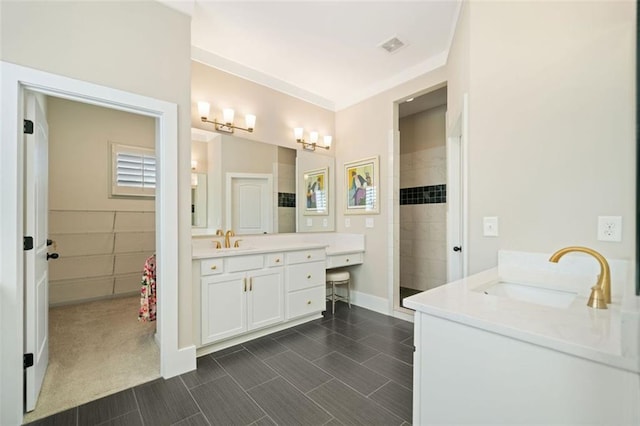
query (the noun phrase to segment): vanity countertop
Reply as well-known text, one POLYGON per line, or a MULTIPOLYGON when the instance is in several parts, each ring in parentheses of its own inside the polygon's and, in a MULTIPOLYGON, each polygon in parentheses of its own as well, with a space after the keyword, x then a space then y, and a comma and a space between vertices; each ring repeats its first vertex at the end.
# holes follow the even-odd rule
MULTIPOLYGON (((422 313, 442 318, 555 350, 633 372, 640 372, 640 361, 637 352, 629 351, 624 339, 637 340, 623 332, 622 322, 631 320, 638 322, 638 312, 621 312, 621 303, 612 303, 607 310, 594 309, 586 306, 587 298, 579 293, 567 308, 556 308, 520 301, 510 298, 491 295, 478 290, 485 287, 489 284, 504 280, 497 267, 404 299, 405 306, 422 313)), ((632 333, 638 332, 635 327, 631 327, 632 333)))
POLYGON ((244 255, 261 254, 277 252, 282 252, 317 249, 326 249, 326 244, 308 243, 301 242, 296 244, 279 245, 274 245, 266 247, 257 247, 249 246, 245 247, 216 249, 215 247, 205 248, 201 247, 193 248, 192 255, 192 259, 194 260, 217 257, 224 257, 244 255))

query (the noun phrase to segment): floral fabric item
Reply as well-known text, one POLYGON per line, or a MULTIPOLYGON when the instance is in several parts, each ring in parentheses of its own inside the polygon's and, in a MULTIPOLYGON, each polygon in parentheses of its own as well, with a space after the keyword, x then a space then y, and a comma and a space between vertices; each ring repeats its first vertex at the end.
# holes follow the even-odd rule
POLYGON ((146 260, 144 267, 141 284, 141 296, 138 320, 144 322, 156 320, 156 259, 155 254, 146 260))

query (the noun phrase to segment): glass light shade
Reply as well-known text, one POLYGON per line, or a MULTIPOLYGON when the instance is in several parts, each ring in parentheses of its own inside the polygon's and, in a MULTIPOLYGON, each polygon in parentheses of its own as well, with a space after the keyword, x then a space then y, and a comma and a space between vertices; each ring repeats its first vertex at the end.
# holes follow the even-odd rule
POLYGON ((223 119, 225 124, 232 124, 234 119, 234 110, 230 108, 227 108, 223 109, 223 119))
POLYGON ((303 138, 303 128, 297 127, 299 128, 294 128, 294 136, 296 140, 302 140, 303 138))
POLYGON ((198 185, 198 175, 196 173, 192 173, 191 176, 191 186, 194 187, 198 185))
POLYGON ((247 114, 245 117, 246 126, 248 129, 252 129, 255 128, 256 116, 251 114, 247 114))
POLYGON ((208 102, 200 101, 196 104, 198 105, 198 110, 200 117, 208 118, 210 111, 210 105, 208 102))
POLYGON ((324 144, 326 147, 330 147, 332 143, 332 137, 331 135, 328 135, 324 136, 324 144))
POLYGON ((197 162, 196 160, 192 160, 191 163, 191 169, 194 170, 197 168, 197 162))
POLYGON ((310 142, 313 143, 317 143, 318 139, 318 132, 312 131, 311 131, 309 135, 310 135, 310 142))

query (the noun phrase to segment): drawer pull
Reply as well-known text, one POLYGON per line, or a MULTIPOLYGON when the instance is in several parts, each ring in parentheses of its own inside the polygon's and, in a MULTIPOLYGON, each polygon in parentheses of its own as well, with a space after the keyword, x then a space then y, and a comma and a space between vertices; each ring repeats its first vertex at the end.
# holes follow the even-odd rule
POLYGON ((307 303, 307 305, 310 305, 311 304, 311 300, 308 300, 307 303))
POLYGON ((310 259, 311 257, 311 256, 309 253, 307 256, 307 259, 310 259))
POLYGON ((249 280, 249 291, 252 291, 252 277, 250 277, 249 280))
POLYGON ((308 275, 307 278, 310 279, 311 279, 311 275, 308 275))
POLYGON ((278 257, 275 261, 275 263, 279 263, 280 261, 280 260, 278 257))
POLYGON ((246 278, 247 277, 243 278, 244 286, 244 292, 248 291, 247 290, 247 285, 246 278))
POLYGON ((214 265, 209 269, 214 270, 218 269, 217 268, 217 267, 218 266, 214 265))

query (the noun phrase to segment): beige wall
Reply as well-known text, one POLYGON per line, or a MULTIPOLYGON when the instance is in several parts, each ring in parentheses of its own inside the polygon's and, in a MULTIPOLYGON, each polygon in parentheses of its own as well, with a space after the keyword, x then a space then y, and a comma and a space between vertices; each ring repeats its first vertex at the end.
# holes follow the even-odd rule
MULTIPOLYGON (((392 134, 398 130, 397 106, 393 103, 407 97, 440 88, 445 84, 447 76, 443 67, 336 113, 336 137, 342 141, 349 141, 336 147, 336 169, 338 174, 344 169, 344 163, 373 156, 380 156, 380 213, 375 215, 344 215, 346 192, 340 183, 344 177, 338 175, 336 189, 336 230, 340 232, 360 233, 365 235, 366 252, 364 261, 366 266, 352 270, 352 282, 354 290, 387 300, 389 285, 389 263, 393 261, 389 248, 392 244, 396 257, 399 252, 399 239, 393 235, 394 229, 399 236, 399 195, 393 193, 393 181, 399 189, 399 156, 391 154, 393 150, 392 134), (374 228, 365 228, 365 218, 374 218, 374 228), (393 225, 389 224, 391 217, 390 208, 395 211, 393 225), (350 219, 350 227, 345 227, 345 217, 350 219)), ((394 148, 399 152, 399 145, 394 148)))
POLYGON ((498 248, 549 253, 566 245, 585 245, 600 251, 607 257, 631 259, 634 251, 635 219, 634 206, 635 156, 634 111, 635 88, 634 57, 635 6, 633 2, 472 2, 470 33, 470 116, 469 161, 470 273, 496 265, 498 248), (623 217, 623 242, 617 243, 596 241, 597 215, 619 215, 623 217), (482 216, 499 216, 499 238, 486 238, 481 235, 482 216))
MULTIPOLYGON (((198 62, 192 62, 192 87, 191 126, 205 130, 213 130, 213 124, 201 122, 197 109, 197 101, 208 101, 211 105, 211 119, 216 118, 220 121, 223 108, 234 108, 236 116, 235 124, 244 127, 244 115, 251 112, 257 116, 254 133, 236 131, 235 135, 247 139, 298 149, 302 146, 296 143, 293 134, 293 127, 304 127, 305 131, 316 130, 321 135, 334 135, 334 145, 341 143, 335 136, 334 113, 330 111, 277 91, 216 69, 198 62)), ((335 155, 333 148, 325 153, 331 156, 335 155)))
POLYGON ((179 345, 183 347, 192 343, 191 324, 191 291, 190 287, 191 255, 190 226, 190 32, 190 18, 155 1, 91 2, 80 1, 60 2, 35 1, 23 2, 1 1, 0 39, 1 43, 0 56, 2 60, 175 103, 178 107, 179 146, 178 150, 179 176, 179 278, 179 345))
POLYGON ((73 303, 116 295, 139 293, 141 273, 145 259, 155 251, 155 204, 153 199, 110 198, 110 142, 154 149, 155 142, 155 121, 148 117, 52 97, 48 98, 49 151, 49 235, 56 243, 55 250, 61 258, 49 264, 50 304, 73 303))

